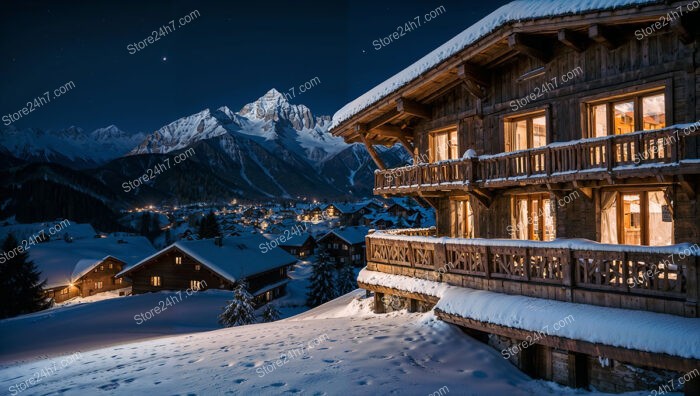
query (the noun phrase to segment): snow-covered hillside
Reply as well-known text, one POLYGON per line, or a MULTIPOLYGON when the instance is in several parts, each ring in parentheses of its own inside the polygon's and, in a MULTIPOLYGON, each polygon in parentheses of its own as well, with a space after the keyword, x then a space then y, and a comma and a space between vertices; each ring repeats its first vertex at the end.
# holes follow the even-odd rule
MULTIPOLYGON (((4 389, 16 386, 55 362, 59 370, 27 389, 24 394, 49 394, 57 392, 68 395, 98 394, 117 395, 194 394, 274 395, 299 393, 317 395, 424 395, 442 391, 441 395, 528 395, 595 394, 561 387, 551 383, 533 380, 519 371, 491 348, 465 335, 455 327, 435 320, 432 314, 410 314, 404 311, 381 315, 371 313, 372 300, 364 297, 364 291, 358 290, 308 312, 282 321, 177 336, 163 337, 141 342, 116 345, 120 334, 130 325, 133 333, 139 328, 130 317, 138 307, 128 305, 114 306, 115 326, 108 329, 117 339, 102 339, 107 348, 90 350, 98 345, 76 333, 54 328, 49 338, 61 340, 65 355, 0 368, 0 386, 4 389)), ((198 324, 211 323, 210 310, 198 312, 184 306, 172 306, 172 315, 191 315, 192 332, 198 324)), ((70 306, 53 315, 71 315, 70 306)), ((26 333, 24 341, 36 340, 35 335, 26 333)))

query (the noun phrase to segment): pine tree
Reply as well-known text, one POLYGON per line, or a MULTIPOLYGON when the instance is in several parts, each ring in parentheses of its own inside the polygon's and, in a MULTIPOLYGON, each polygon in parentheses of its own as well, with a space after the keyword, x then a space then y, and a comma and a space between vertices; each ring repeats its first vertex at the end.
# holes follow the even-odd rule
POLYGON ((334 275, 334 267, 325 248, 320 248, 317 254, 317 259, 312 268, 312 272, 310 279, 309 292, 307 296, 307 305, 311 307, 317 306, 331 300, 336 297, 335 290, 333 285, 334 275))
POLYGON ((276 306, 275 305, 271 303, 266 305, 264 309, 262 314, 262 318, 263 322, 271 322, 276 321, 280 319, 280 313, 276 306))
POLYGON ((140 229, 140 234, 147 237, 150 235, 149 228, 151 224, 151 216, 150 212, 146 212, 141 215, 140 229))
POLYGON ((354 271, 351 265, 344 265, 338 270, 337 279, 337 294, 342 295, 346 294, 354 290, 358 287, 354 271))
POLYGON ((213 212, 209 212, 209 214, 205 217, 202 220, 199 227, 199 234, 200 238, 204 239, 217 237, 222 235, 215 215, 213 212))
MULTIPOLYGON (((46 281, 40 281, 40 273, 33 262, 29 260, 26 250, 12 258, 7 258, 0 266, 0 296, 2 303, 0 307, 0 319, 34 312, 48 308, 50 304, 44 296, 43 289, 46 281)), ((8 252, 19 247, 18 241, 10 233, 3 244, 3 251, 8 252)))
POLYGON ((226 327, 246 325, 255 323, 255 310, 253 306, 253 298, 247 290, 247 285, 245 282, 241 282, 234 288, 234 297, 224 309, 223 313, 219 315, 219 323, 226 327))

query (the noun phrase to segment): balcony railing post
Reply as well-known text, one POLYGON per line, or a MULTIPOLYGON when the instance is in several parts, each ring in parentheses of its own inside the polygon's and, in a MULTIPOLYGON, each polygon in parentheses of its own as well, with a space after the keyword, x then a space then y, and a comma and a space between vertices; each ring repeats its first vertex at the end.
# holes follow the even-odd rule
POLYGON ((677 139, 673 139, 669 137, 669 141, 672 141, 671 148, 671 152, 670 159, 672 163, 677 163, 679 160, 679 154, 681 154, 680 149, 681 151, 682 145, 681 140, 682 138, 680 133, 675 133, 679 131, 677 130, 676 130, 671 133, 679 137, 677 139))
POLYGON ((614 147, 612 138, 608 138, 606 141, 606 167, 608 172, 611 172, 614 166, 614 163, 613 163, 615 156, 613 152, 613 147, 614 147))
POLYGON ((685 312, 685 316, 690 317, 700 317, 700 271, 697 269, 700 264, 700 256, 690 256, 690 260, 687 260, 688 266, 686 292, 685 312))
POLYGON ((562 274, 562 286, 564 290, 566 297, 566 301, 573 302, 574 298, 575 276, 576 269, 575 267, 576 263, 574 261, 572 251, 571 249, 564 249, 561 256, 562 274))
MULTIPOLYGON (((435 243, 434 248, 434 270, 439 272, 440 268, 446 265, 447 261, 446 246, 444 242, 435 243)), ((449 266, 445 266, 442 272, 445 272, 445 269, 450 267, 449 266)))

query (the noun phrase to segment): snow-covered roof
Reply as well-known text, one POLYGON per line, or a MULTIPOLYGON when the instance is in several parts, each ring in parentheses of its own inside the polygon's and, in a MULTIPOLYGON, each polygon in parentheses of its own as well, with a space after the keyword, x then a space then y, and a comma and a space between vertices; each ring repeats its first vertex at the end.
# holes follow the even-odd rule
POLYGON ((269 240, 277 240, 279 246, 300 247, 306 243, 309 238, 313 238, 309 233, 305 233, 286 235, 285 233, 279 234, 273 234, 267 233, 262 235, 269 240), (284 236, 284 242, 280 238, 284 236))
POLYGON ((340 228, 332 230, 319 239, 319 242, 332 234, 336 235, 336 236, 349 244, 353 245, 363 243, 365 242, 365 237, 367 236, 369 229, 368 227, 360 226, 353 227, 348 227, 340 228))
POLYGON ((259 234, 248 234, 241 236, 222 238, 222 246, 217 246, 212 239, 185 241, 179 241, 127 268, 120 272, 116 277, 120 277, 147 263, 152 259, 175 248, 180 250, 225 279, 233 283, 238 279, 245 278, 281 267, 295 263, 298 259, 281 249, 269 249, 263 254, 262 246, 269 242, 267 238, 259 234))
POLYGON ((89 272, 93 269, 99 264, 110 258, 122 261, 112 256, 106 256, 100 259, 94 259, 90 258, 86 259, 82 259, 77 262, 73 270, 71 277, 71 282, 74 282, 89 272))
POLYGON ((30 246, 28 252, 30 258, 41 272, 42 278, 47 280, 45 288, 50 288, 68 285, 89 271, 109 256, 113 257, 124 262, 128 265, 133 264, 156 251, 147 239, 140 237, 127 237, 117 238, 113 237, 101 238, 77 239, 69 243, 62 240, 51 241, 30 246), (125 243, 119 243, 120 239, 125 243))
POLYGON ((41 231, 52 240, 62 239, 66 233, 74 239, 78 239, 93 238, 97 233, 91 225, 86 223, 75 223, 69 220, 57 220, 53 222, 48 222, 21 224, 14 224, 0 227, 0 241, 4 241, 10 233, 20 242, 33 236, 39 237, 41 231), (62 228, 58 230, 53 235, 49 235, 49 228, 59 225, 63 221, 67 221, 62 225, 55 228, 62 228))
POLYGON ((419 76, 504 25, 514 22, 597 11, 630 7, 659 2, 654 0, 518 0, 507 4, 499 8, 442 45, 401 71, 344 106, 334 114, 330 130, 334 129, 341 123, 393 93, 419 76))

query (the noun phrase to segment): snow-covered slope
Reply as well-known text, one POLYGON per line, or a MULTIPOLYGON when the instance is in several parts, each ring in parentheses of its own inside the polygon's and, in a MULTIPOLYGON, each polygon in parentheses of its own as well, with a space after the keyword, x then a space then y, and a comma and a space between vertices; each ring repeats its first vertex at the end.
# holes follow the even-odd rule
MULTIPOLYGON (((50 338, 63 338, 66 355, 0 368, 0 387, 7 389, 29 378, 43 368, 57 362, 58 371, 27 389, 27 394, 51 394, 57 392, 68 395, 96 394, 119 395, 191 394, 212 395, 228 394, 247 395, 272 395, 300 393, 314 395, 424 395, 442 391, 441 395, 535 395, 590 394, 531 379, 519 371, 493 349, 470 338, 454 327, 435 320, 432 314, 409 314, 405 311, 382 315, 371 314, 371 300, 358 290, 296 317, 276 322, 160 338, 88 351, 94 344, 89 338, 57 328, 50 338)), ((140 331, 131 316, 153 307, 125 304, 120 307, 112 303, 113 314, 103 316, 107 322, 93 323, 86 321, 90 326, 103 326, 117 337, 117 341, 103 340, 108 346, 118 342, 118 335, 140 331)), ((184 301, 162 313, 171 317, 191 314, 191 331, 200 323, 211 323, 212 308, 198 311, 184 301)), ((129 297, 56 310, 54 319, 61 315, 70 315, 88 306, 136 299, 129 297)), ((52 320, 35 313, 35 328, 43 327, 52 320)), ((146 321, 141 331, 154 333, 146 321)), ((0 321, 0 326, 11 325, 12 320, 0 321)), ((25 339, 34 340, 28 333, 25 339)))

